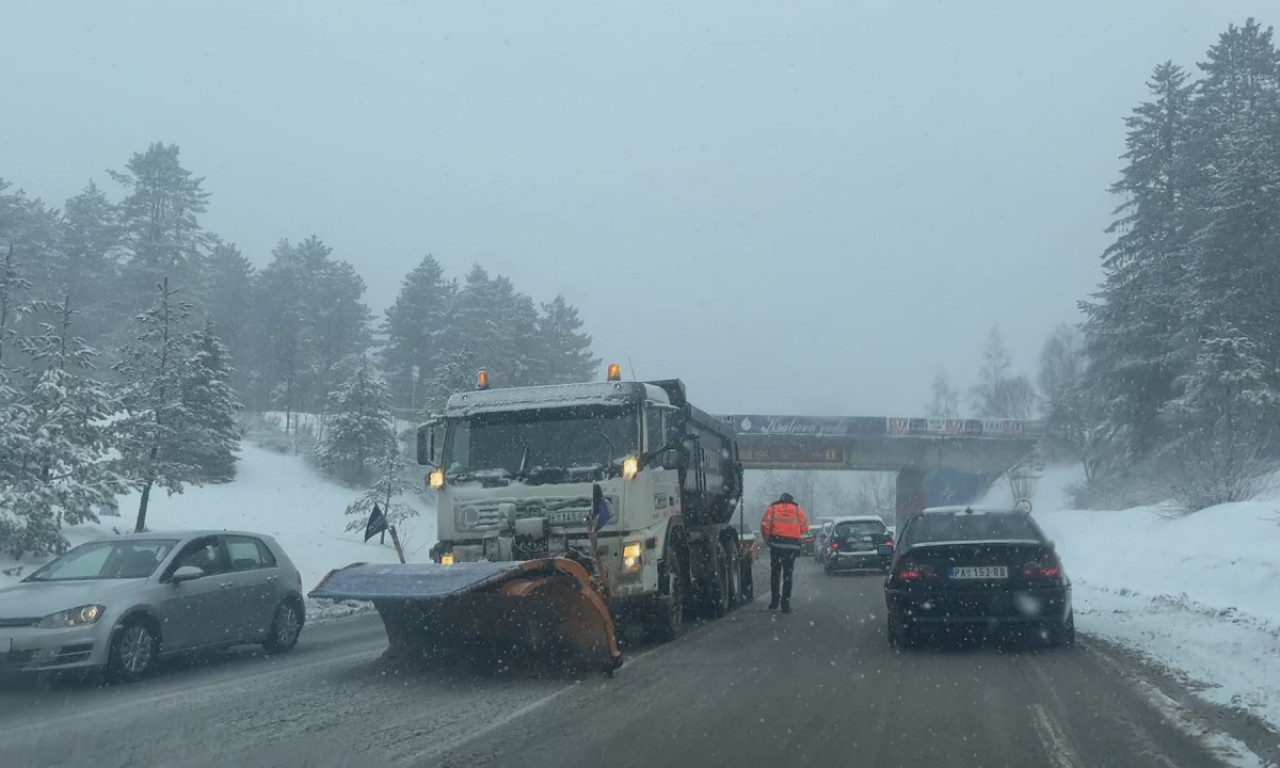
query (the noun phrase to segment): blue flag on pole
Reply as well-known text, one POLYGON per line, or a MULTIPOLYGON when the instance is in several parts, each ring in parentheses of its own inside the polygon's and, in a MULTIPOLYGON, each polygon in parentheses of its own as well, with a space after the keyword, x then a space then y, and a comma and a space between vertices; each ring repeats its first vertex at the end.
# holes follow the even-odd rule
POLYGON ((374 536, 387 530, 388 528, 388 522, 385 515, 380 508, 377 503, 375 503, 366 526, 364 541, 366 542, 374 536))
POLYGON ((593 527, 596 531, 602 528, 611 520, 612 511, 611 504, 603 494, 601 487, 597 483, 593 487, 593 502, 592 506, 593 514, 593 527))

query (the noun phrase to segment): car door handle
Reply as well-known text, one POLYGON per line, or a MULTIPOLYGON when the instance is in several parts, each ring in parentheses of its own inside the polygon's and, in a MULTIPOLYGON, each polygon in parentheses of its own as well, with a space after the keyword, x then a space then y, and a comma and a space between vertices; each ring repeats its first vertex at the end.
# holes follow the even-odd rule
POLYGON ((275 575, 267 577, 266 581, 269 583, 278 583, 279 577, 278 576, 273 576, 275 575))
POLYGON ((230 581, 220 583, 220 587, 223 589, 228 589, 234 587, 234 582, 230 581))

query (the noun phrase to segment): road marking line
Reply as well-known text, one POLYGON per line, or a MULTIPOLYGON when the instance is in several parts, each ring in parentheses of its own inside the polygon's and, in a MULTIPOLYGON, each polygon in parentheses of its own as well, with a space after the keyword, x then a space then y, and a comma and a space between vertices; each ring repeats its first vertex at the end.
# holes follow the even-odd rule
POLYGON ((1036 703, 1028 705, 1033 725, 1052 764, 1057 768, 1078 768, 1082 765, 1065 734, 1058 725, 1049 715, 1041 704, 1036 703))
MULTIPOLYGON (((582 687, 582 682, 578 681, 570 684, 488 723, 484 727, 438 745, 415 756, 417 760, 431 760, 442 756, 513 722, 545 706, 565 693, 582 687)), ((658 652, 678 645, 694 633, 685 633, 675 640, 649 649, 626 660, 625 668, 632 667, 642 659, 658 652)))

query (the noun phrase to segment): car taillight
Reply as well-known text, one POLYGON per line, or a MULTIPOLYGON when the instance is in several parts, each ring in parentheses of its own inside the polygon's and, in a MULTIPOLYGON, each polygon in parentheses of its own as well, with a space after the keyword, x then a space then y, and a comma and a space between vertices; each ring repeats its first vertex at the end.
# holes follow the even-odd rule
POLYGON ((1054 557, 1049 559, 1033 561, 1024 564, 1022 571, 1023 578, 1054 580, 1060 579, 1062 575, 1060 565, 1054 557))
POLYGON ((933 578, 936 574, 933 568, 927 565, 919 565, 912 563, 901 563, 896 571, 895 578, 901 581, 913 581, 930 578, 933 578))
POLYGON ((840 547, 839 542, 834 541, 830 543, 830 549, 834 550, 838 550, 840 547))

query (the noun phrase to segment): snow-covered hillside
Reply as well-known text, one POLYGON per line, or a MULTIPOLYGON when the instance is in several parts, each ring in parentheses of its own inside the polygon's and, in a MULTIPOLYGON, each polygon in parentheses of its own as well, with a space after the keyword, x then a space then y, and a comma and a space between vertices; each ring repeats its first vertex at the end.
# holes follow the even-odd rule
MULTIPOLYGON (((1050 468, 1038 484, 1034 515, 1055 542, 1073 582, 1077 624, 1082 632, 1124 644, 1190 679, 1201 696, 1212 702, 1251 711, 1279 729, 1280 725, 1280 595, 1280 502, 1261 500, 1216 506, 1188 515, 1178 515, 1172 506, 1141 507, 1116 511, 1071 510, 1064 489, 1081 478, 1077 469, 1050 468)), ((996 486, 986 501, 1009 502, 1007 485, 996 486)))
MULTIPOLYGON (((349 519, 344 516, 345 508, 359 493, 321 476, 297 456, 279 453, 244 442, 236 479, 229 484, 187 488, 183 494, 168 496, 162 492, 152 493, 147 527, 153 531, 184 529, 241 529, 275 536, 302 573, 305 590, 309 590, 331 569, 359 561, 390 562, 397 558, 388 538, 385 546, 361 542, 362 533, 343 531, 349 519)), ((436 539, 435 512, 417 498, 399 499, 420 509, 420 516, 403 524, 400 532, 408 560, 424 560, 436 539)), ((137 504, 137 495, 120 498, 121 518, 104 517, 98 525, 75 526, 64 531, 73 545, 104 535, 132 530, 137 504)), ((18 563, 0 558, 0 586, 11 584, 39 565, 33 561, 18 563)))

